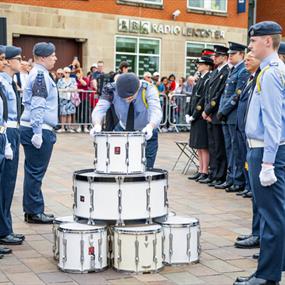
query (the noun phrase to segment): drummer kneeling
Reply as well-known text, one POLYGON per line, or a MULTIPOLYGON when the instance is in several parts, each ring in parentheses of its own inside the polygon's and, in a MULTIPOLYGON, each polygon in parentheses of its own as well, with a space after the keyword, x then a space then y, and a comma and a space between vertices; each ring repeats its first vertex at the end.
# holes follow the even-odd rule
POLYGON ((102 122, 108 110, 112 113, 112 116, 107 116, 108 120, 113 120, 113 131, 141 131, 145 133, 147 142, 146 149, 146 165, 147 169, 153 168, 158 148, 158 128, 162 118, 162 111, 160 103, 158 90, 151 84, 143 80, 140 81, 138 77, 133 73, 127 73, 119 76, 116 82, 108 84, 103 88, 102 94, 95 108, 92 113, 92 121, 94 126, 89 135, 93 136, 102 130, 102 122))

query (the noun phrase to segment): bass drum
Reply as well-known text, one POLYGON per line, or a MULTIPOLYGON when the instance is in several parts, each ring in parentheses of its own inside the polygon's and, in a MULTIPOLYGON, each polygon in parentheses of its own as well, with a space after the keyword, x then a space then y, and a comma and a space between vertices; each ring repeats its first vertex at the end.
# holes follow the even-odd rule
POLYGON ((162 258, 162 243, 161 226, 157 225, 132 225, 134 226, 118 227, 113 227, 113 248, 114 260, 113 265, 116 270, 135 273, 158 272, 163 267, 162 258))
POLYGON ((74 215, 80 218, 85 218, 91 220, 115 220, 122 224, 124 220, 132 220, 149 219, 167 215, 168 205, 167 193, 168 185, 168 175, 167 171, 157 169, 138 175, 130 175, 116 176, 104 175, 96 173, 91 169, 87 170, 82 170, 74 172, 73 179, 74 184, 73 188, 74 194, 74 215))
POLYGON ((69 223, 65 224, 61 224, 58 229, 59 243, 59 258, 58 265, 59 269, 65 272, 78 273, 98 272, 107 268, 107 254, 108 250, 107 243, 107 230, 106 226, 93 226, 76 223, 69 223))
POLYGON ((178 264, 195 263, 199 261, 199 256, 201 251, 200 242, 200 237, 201 233, 200 229, 199 220, 195 218, 176 216, 171 216, 166 219, 155 219, 155 222, 162 226, 163 234, 163 261, 168 264, 178 264))

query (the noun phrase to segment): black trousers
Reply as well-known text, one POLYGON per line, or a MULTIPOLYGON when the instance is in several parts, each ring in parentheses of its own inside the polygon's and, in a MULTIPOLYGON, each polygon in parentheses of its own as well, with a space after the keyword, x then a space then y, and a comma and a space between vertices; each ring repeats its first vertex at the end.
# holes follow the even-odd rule
POLYGON ((221 180, 225 180, 226 179, 227 171, 227 161, 225 148, 224 141, 224 137, 221 125, 217 124, 208 123, 207 127, 208 135, 209 149, 210 161, 210 165, 211 175, 213 179, 221 180))

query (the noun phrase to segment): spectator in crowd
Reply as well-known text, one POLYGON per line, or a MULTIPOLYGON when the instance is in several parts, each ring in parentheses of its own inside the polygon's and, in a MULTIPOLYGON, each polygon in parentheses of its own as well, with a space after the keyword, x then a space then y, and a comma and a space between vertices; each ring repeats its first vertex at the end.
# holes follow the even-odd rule
POLYGON ((168 78, 169 87, 169 91, 174 91, 176 88, 177 87, 176 78, 174 74, 171 74, 168 78))
POLYGON ((175 90, 175 94, 185 94, 185 90, 186 86, 185 85, 186 79, 184 77, 180 77, 178 85, 175 90))
POLYGON ((278 55, 281 60, 285 63, 285 42, 281 42, 280 45, 279 49, 278 50, 278 55))
POLYGON ((70 76, 72 78, 76 79, 76 74, 80 68, 81 66, 80 62, 79 61, 77 56, 75 56, 70 66, 69 67, 71 71, 70 76))
POLYGON ((88 125, 90 122, 90 101, 92 100, 91 95, 92 97, 92 92, 88 92, 90 88, 88 87, 90 86, 88 77, 84 77, 82 69, 79 69, 76 75, 77 77, 77 87, 78 89, 83 91, 84 92, 79 92, 81 103, 77 108, 77 122, 81 125, 77 128, 77 132, 81 132, 83 127, 84 133, 88 133, 88 125))
POLYGON ((158 87, 158 91, 160 92, 160 94, 167 95, 168 95, 169 91, 169 86, 167 76, 166 78, 165 76, 161 78, 160 83, 158 87))
POLYGON ((22 90, 24 89, 28 79, 29 72, 31 69, 31 67, 28 61, 23 61, 21 62, 20 71, 15 74, 14 77, 14 81, 16 82, 18 89, 22 90))
POLYGON ((154 72, 152 78, 153 84, 157 86, 160 84, 160 79, 159 81, 160 77, 160 74, 158 72, 154 72))
POLYGON ((122 61, 119 66, 119 72, 120 74, 127 73, 129 72, 129 68, 130 66, 128 62, 129 61, 122 61))
POLYGON ((55 82, 57 83, 59 80, 60 79, 64 77, 64 73, 62 68, 58 68, 56 71, 56 77, 55 82))
POLYGON ((148 82, 151 83, 152 83, 151 73, 149 72, 145 72, 143 76, 143 79, 148 82))
POLYGON ((92 74, 92 85, 93 87, 96 91, 99 97, 101 95, 103 87, 108 80, 109 82, 109 75, 105 75, 104 70, 104 62, 101 60, 97 62, 97 71, 92 74))
POLYGON ((97 71, 98 67, 97 69, 97 63, 93 63, 90 68, 90 70, 91 74, 92 74, 97 71))
POLYGON ((192 92, 196 79, 194 76, 188 76, 187 81, 186 81, 184 90, 186 95, 189 96, 191 96, 192 92))
POLYGON ((58 130, 59 133, 65 131, 65 127, 69 132, 73 133, 74 131, 75 130, 71 129, 72 115, 74 115, 76 111, 75 105, 71 102, 72 91, 73 93, 77 88, 77 84, 75 79, 70 77, 71 71, 70 67, 66 67, 62 70, 64 71, 64 78, 60 79, 57 84, 58 90, 59 88, 60 108, 60 120, 62 125, 61 129, 58 130))

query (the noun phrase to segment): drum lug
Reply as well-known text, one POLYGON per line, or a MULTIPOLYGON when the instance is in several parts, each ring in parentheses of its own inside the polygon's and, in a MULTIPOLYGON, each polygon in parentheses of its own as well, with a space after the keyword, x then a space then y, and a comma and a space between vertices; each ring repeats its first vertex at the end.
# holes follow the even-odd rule
POLYGON ((90 211, 90 218, 88 219, 91 219, 91 214, 94 210, 94 188, 93 190, 92 186, 94 182, 94 177, 89 176, 88 179, 89 186, 90 200, 89 213, 90 211))
POLYGON ((200 242, 201 234, 201 229, 199 225, 198 227, 197 237, 198 251, 198 256, 200 256, 202 249, 200 242))
POLYGON ((146 165, 145 149, 146 144, 144 141, 141 145, 141 161, 143 165, 146 165))
POLYGON ((167 207, 167 215, 168 213, 168 209, 169 205, 168 198, 168 191, 167 193, 168 186, 164 186, 164 206, 167 207))
POLYGON ((125 162, 127 166, 128 169, 129 165, 129 141, 127 141, 127 143, 125 145, 126 153, 126 157, 125 162))
POLYGON ((166 258, 165 251, 165 238, 166 240, 165 235, 163 231, 162 240, 162 254, 163 262, 164 262, 166 258))
POLYGON ((94 241, 92 233, 91 236, 89 239, 89 246, 90 262, 90 267, 94 269, 95 267, 95 259, 96 259, 94 247, 94 241), (90 252, 90 249, 92 249, 92 252, 90 252))
POLYGON ((107 154, 106 165, 106 169, 108 169, 108 165, 110 164, 110 144, 107 140, 106 145, 107 154))
POLYGON ((139 257, 139 242, 136 238, 135 245, 135 257, 136 271, 138 271, 139 257))
POLYGON ((117 258, 118 266, 120 264, 122 260, 121 251, 121 243, 122 243, 121 239, 118 238, 117 242, 118 246, 118 254, 117 258))
POLYGON ((155 239, 153 241, 153 262, 155 263, 155 267, 157 270, 157 264, 158 260, 157 255, 157 238, 155 233, 155 239))
POLYGON ((73 210, 75 208, 77 208, 77 186, 75 186, 75 182, 74 175, 73 176, 73 185, 72 187, 74 198, 73 210))
POLYGON ((146 190, 146 209, 148 213, 149 217, 147 221, 148 224, 151 224, 152 223, 151 212, 151 201, 150 197, 151 191, 151 186, 152 176, 146 176, 146 180, 148 184, 148 188, 146 190))
POLYGON ((94 141, 93 145, 94 145, 95 154, 94 163, 94 169, 96 172, 96 168, 98 160, 98 146, 96 142, 94 141))
POLYGON ((191 259, 191 250, 190 246, 191 234, 191 227, 189 227, 189 233, 187 235, 187 249, 186 253, 188 257, 189 263, 191 259))
POLYGON ((63 266, 64 266, 67 260, 67 241, 64 237, 64 233, 63 236, 63 258, 62 256, 63 266))
POLYGON ((171 260, 173 253, 173 235, 171 232, 169 235, 169 254, 170 262, 171 264, 171 260))
POLYGON ((119 218, 117 222, 116 221, 116 225, 124 225, 124 221, 122 219, 122 195, 121 184, 122 184, 124 180, 122 176, 117 176, 116 179, 117 182, 119 187, 118 192, 118 208, 119 218))
POLYGON ((57 239, 57 238, 55 226, 54 224, 52 230, 54 237, 54 243, 52 249, 54 256, 55 256, 56 247, 57 239))
POLYGON ((83 237, 81 233, 80 248, 80 257, 81 267, 81 271, 83 271, 84 257, 84 240, 82 239, 83 237))
POLYGON ((98 258, 100 265, 101 269, 102 267, 102 260, 103 262, 102 253, 102 231, 100 234, 100 239, 98 239, 98 258))

